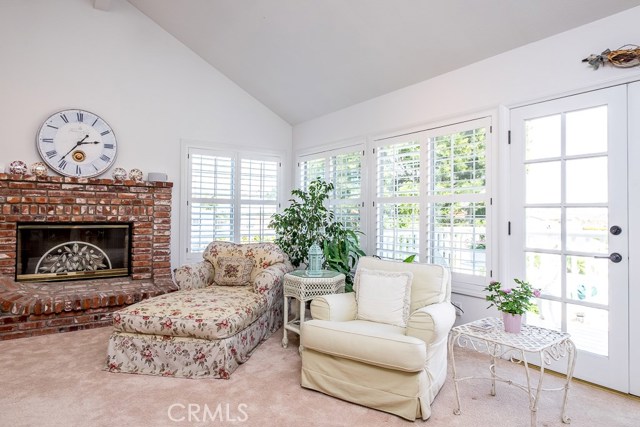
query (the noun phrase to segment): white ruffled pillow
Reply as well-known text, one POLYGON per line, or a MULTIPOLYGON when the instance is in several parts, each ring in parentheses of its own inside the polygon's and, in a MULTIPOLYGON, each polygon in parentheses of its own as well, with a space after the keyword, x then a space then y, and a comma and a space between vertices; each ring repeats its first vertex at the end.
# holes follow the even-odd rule
POLYGON ((357 305, 357 312, 356 319, 365 320, 405 327, 409 318, 411 291, 411 285, 413 277, 413 272, 396 272, 376 270, 372 270, 365 268, 357 268, 355 280, 355 289, 357 305))

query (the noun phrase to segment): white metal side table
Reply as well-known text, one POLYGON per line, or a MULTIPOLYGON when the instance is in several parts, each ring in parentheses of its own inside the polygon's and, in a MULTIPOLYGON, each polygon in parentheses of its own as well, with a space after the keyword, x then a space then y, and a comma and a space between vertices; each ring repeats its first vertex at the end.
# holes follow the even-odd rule
POLYGON ((306 302, 311 300, 315 297, 329 294, 342 293, 345 289, 345 275, 336 271, 323 270, 321 276, 309 276, 305 270, 297 270, 285 275, 283 284, 284 292, 284 317, 285 321, 283 333, 282 346, 286 349, 288 342, 287 331, 292 331, 300 335, 301 323, 305 321, 305 314, 306 302), (295 318, 289 321, 289 298, 296 298, 299 302, 299 311, 295 318))
POLYGON ((491 395, 496 396, 496 380, 505 382, 519 388, 528 393, 531 413, 531 426, 535 427, 537 423, 537 411, 541 391, 564 391, 564 398, 561 418, 562 422, 568 424, 572 420, 566 415, 568 395, 576 359, 576 348, 568 333, 548 329, 529 325, 523 325, 520 333, 505 333, 502 321, 496 318, 486 318, 452 328, 449 337, 449 352, 451 358, 457 406, 453 414, 460 415, 461 407, 458 382, 478 378, 491 380, 491 395), (454 349, 455 344, 461 347, 466 347, 481 353, 487 353, 491 359, 490 370, 490 377, 458 377, 455 364, 454 349), (563 387, 550 389, 542 387, 545 368, 553 360, 557 361, 565 357, 567 358, 567 367, 566 380, 563 387), (524 386, 496 374, 496 359, 506 357, 512 362, 524 364, 527 382, 524 386), (537 353, 539 357, 537 361, 540 370, 540 374, 537 386, 532 386, 529 362, 527 358, 527 353, 537 353))

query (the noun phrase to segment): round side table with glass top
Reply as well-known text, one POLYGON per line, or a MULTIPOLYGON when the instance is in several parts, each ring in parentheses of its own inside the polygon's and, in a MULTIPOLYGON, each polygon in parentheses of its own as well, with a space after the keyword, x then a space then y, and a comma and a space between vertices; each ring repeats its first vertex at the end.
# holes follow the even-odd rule
POLYGON ((345 289, 345 274, 333 271, 323 270, 320 275, 309 276, 305 270, 297 270, 284 275, 284 323, 282 345, 286 349, 288 342, 287 331, 292 331, 300 335, 301 323, 305 321, 305 314, 306 302, 311 300, 315 297, 330 294, 343 293, 345 289), (297 315, 291 320, 289 320, 289 298, 293 298, 297 299, 299 303, 299 307, 297 315))

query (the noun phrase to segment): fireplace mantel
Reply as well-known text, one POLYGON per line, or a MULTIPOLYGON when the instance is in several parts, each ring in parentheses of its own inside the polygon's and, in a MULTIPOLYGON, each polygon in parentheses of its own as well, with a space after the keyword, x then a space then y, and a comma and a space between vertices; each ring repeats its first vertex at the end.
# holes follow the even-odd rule
POLYGON ((171 291, 175 289, 171 276, 170 257, 172 182, 138 182, 131 180, 117 181, 109 179, 22 175, 0 173, 0 286, 0 339, 107 325, 110 321, 110 313, 123 306, 152 295, 171 291), (131 276, 123 280, 89 280, 58 285, 52 282, 46 285, 47 292, 36 284, 27 286, 15 283, 17 228, 18 222, 86 223, 90 222, 105 223, 127 222, 132 224, 131 265, 131 276), (82 298, 74 299, 72 290, 82 288, 82 298), (38 290, 49 299, 43 302, 34 297, 38 290), (59 316, 75 318, 73 323, 61 322, 59 316), (47 311, 42 308, 50 300, 54 305, 47 311), (63 323, 70 328, 55 328, 63 323))

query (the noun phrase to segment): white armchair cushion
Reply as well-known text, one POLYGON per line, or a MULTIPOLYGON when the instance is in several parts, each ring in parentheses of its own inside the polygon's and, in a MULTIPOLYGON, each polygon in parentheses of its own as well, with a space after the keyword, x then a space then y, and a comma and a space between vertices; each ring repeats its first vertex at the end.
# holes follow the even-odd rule
POLYGON ((365 268, 357 268, 355 280, 355 289, 357 304, 357 319, 393 325, 401 327, 406 327, 409 316, 409 311, 411 299, 411 286, 413 273, 405 271, 399 272, 372 270, 365 268))
MULTIPOLYGON (((406 336, 403 328, 391 325, 358 320, 345 322, 314 320, 302 322, 301 344, 304 349, 309 349, 336 357, 348 359, 393 370, 408 372, 418 372, 424 369, 427 359, 426 342, 414 337, 406 336)), ((341 372, 347 377, 349 372, 341 372)))

